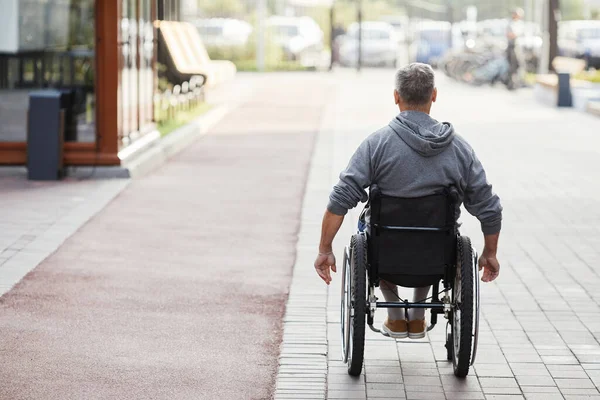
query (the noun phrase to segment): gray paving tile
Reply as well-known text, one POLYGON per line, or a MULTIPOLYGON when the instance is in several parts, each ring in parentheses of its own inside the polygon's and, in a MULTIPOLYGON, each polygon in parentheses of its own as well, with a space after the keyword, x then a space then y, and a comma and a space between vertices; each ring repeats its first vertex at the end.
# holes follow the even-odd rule
POLYGON ((549 371, 553 378, 573 378, 584 379, 588 377, 584 369, 579 365, 548 365, 547 367, 549 371))
POLYGON ((561 393, 564 395, 576 395, 581 396, 598 395, 599 393, 597 389, 587 388, 561 388, 561 393))
POLYGON ((445 396, 443 393, 431 392, 408 392, 407 390, 406 399, 409 400, 445 400, 445 396))
POLYGON ((528 400, 563 400, 564 398, 562 394, 558 393, 526 393, 525 395, 525 399, 528 400))
POLYGON ((493 378, 483 377, 479 379, 480 384, 484 389, 489 388, 514 388, 518 387, 517 382, 514 378, 493 378))
POLYGON ((367 374, 366 377, 366 382, 369 383, 373 382, 374 384, 375 382, 382 383, 403 383, 403 379, 402 375, 398 374, 367 374))
POLYGON ((520 387, 527 386, 556 386, 555 382, 551 377, 547 376, 525 375, 516 375, 516 379, 520 387))
POLYGON ((366 365, 365 370, 367 374, 402 374, 402 370, 399 365, 397 366, 367 366, 366 365))
POLYGON ((404 390, 404 386, 403 384, 391 383, 380 383, 374 382, 376 383, 367 383, 367 389, 371 390, 394 390, 398 392, 400 392, 404 390))
POLYGON ((563 391, 563 389, 580 389, 595 388, 595 386, 590 379, 582 379, 560 378, 556 378, 555 381, 557 386, 563 391))
POLYGON ((547 368, 545 364, 539 363, 511 363, 510 366, 514 374, 521 375, 527 375, 550 376, 547 368))
POLYGON ((367 389, 367 395, 369 399, 374 398, 384 398, 405 397, 405 393, 404 390, 399 391, 397 390, 372 389, 371 389, 367 389))
POLYGON ((481 392, 447 392, 446 390, 445 394, 446 396, 446 400, 485 400, 485 395, 481 392))
POLYGON ((361 399, 366 400, 366 395, 364 392, 352 391, 344 391, 328 390, 327 394, 327 398, 330 399, 361 399))
POLYGON ((521 389, 524 394, 536 393, 545 394, 560 394, 560 390, 555 386, 525 386, 521 388, 521 389))
POLYGON ((441 381, 439 377, 435 376, 436 377, 428 376, 404 376, 404 384, 408 386, 410 385, 427 386, 441 386, 441 381))
POLYGON ((362 384, 351 385, 345 384, 328 384, 327 387, 328 390, 339 391, 359 391, 364 392, 366 391, 366 387, 364 383, 362 384))
POLYGON ((522 395, 504 394, 486 394, 486 400, 521 400, 525 399, 522 395))
POLYGON ((475 371, 477 376, 482 377, 513 377, 513 373, 508 364, 482 364, 478 363, 473 367, 475 371))

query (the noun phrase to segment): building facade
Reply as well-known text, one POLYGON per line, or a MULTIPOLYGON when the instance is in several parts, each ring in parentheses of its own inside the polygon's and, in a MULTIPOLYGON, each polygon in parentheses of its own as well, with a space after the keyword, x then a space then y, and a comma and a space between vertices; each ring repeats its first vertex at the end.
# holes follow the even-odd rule
POLYGON ((7 33, 0 37, 0 164, 11 165, 25 164, 27 155, 27 114, 29 94, 32 90, 55 89, 68 94, 64 150, 65 165, 120 165, 119 152, 149 132, 155 132, 154 115, 154 95, 157 85, 156 46, 157 40, 156 21, 160 19, 177 20, 180 16, 179 0, 0 0, 0 24, 7 33))

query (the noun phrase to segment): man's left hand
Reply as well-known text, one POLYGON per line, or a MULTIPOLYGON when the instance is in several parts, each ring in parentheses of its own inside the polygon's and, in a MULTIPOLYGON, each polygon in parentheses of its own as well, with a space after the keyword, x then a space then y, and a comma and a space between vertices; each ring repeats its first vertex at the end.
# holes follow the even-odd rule
POLYGON ((332 280, 330 270, 336 273, 336 261, 335 256, 332 251, 328 253, 319 253, 315 261, 314 265, 316 270, 318 274, 325 283, 329 285, 332 280))

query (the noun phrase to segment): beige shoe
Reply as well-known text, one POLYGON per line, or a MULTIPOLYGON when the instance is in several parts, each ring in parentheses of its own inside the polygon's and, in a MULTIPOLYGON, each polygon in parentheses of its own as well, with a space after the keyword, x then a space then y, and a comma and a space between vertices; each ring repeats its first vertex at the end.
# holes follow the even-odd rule
POLYGON ((408 336, 407 321, 405 320, 390 320, 387 317, 382 326, 382 330, 389 336, 393 338, 405 338, 408 336))
POLYGON ((425 337, 425 334, 427 329, 427 325, 425 320, 413 320, 408 322, 408 337, 412 339, 421 339, 425 337))

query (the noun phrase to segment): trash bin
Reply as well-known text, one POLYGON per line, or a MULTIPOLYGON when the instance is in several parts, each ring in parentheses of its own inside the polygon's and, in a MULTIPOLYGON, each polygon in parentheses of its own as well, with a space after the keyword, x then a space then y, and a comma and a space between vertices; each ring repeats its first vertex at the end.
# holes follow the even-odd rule
POLYGON ((27 159, 28 179, 33 180, 58 180, 64 176, 63 157, 64 129, 64 111, 61 106, 63 94, 56 90, 41 90, 32 92, 29 96, 28 128, 27 135, 27 159))
POLYGON ((573 104, 572 95, 570 84, 570 73, 562 72, 558 72, 558 96, 557 107, 572 107, 573 104))

